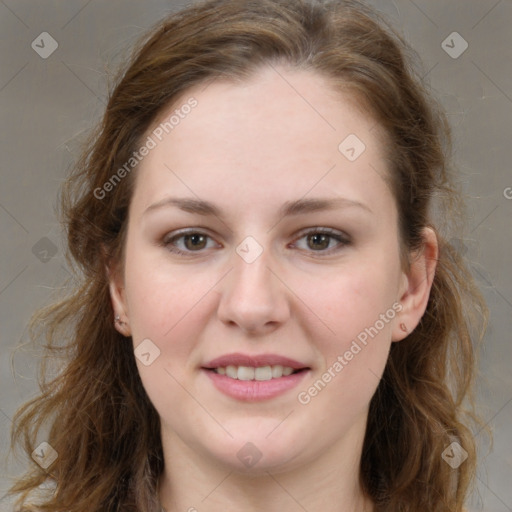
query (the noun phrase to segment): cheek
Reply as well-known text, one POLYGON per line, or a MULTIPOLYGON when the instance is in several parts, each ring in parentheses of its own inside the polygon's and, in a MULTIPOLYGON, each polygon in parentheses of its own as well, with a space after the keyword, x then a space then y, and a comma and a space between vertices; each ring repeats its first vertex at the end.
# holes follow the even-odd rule
POLYGON ((208 300, 204 300, 215 283, 214 276, 197 276, 194 280, 187 272, 173 272, 161 262, 156 262, 142 251, 127 251, 125 271, 127 302, 133 341, 136 347, 143 339, 150 338, 163 353, 172 351, 173 359, 182 359, 192 348, 193 340, 197 339, 197 332, 207 317, 208 300))
MULTIPOLYGON (((301 296, 306 304, 312 311, 316 312, 323 322, 330 330, 325 329, 326 333, 331 335, 331 339, 347 340, 356 337, 358 333, 371 326, 384 314, 390 310, 387 320, 394 316, 392 307, 397 299, 399 272, 397 264, 376 265, 372 267, 365 264, 347 266, 334 271, 318 280, 312 280, 301 285, 301 296)), ((389 322, 385 322, 385 332, 391 328, 389 322)))
POLYGON ((376 387, 385 365, 391 343, 392 324, 399 307, 397 300, 397 294, 400 271, 399 264, 391 258, 372 258, 372 264, 363 261, 336 271, 322 279, 309 284, 310 293, 306 294, 306 288, 302 289, 304 300, 312 311, 317 312, 326 328, 317 327, 316 331, 311 330, 311 335, 320 354, 321 368, 322 373, 330 370, 330 374, 325 376, 325 380, 329 382, 330 391, 325 395, 337 395, 336 399, 343 397, 343 403, 351 397, 365 397, 369 399, 376 387))
POLYGON ((378 385, 386 363, 391 343, 391 325, 397 311, 393 308, 395 298, 382 274, 378 282, 372 273, 352 272, 346 275, 341 274, 316 292, 311 298, 311 309, 322 312, 322 320, 334 333, 324 329, 324 335, 312 336, 320 356, 319 368, 315 379, 300 390, 302 394, 298 397, 298 402, 307 408, 308 414, 326 421, 337 429, 348 427, 354 416, 364 413, 378 385))
POLYGON ((131 329, 134 349, 150 340, 158 349, 151 348, 158 356, 147 366, 137 358, 136 362, 141 380, 150 399, 162 418, 172 409, 186 415, 198 414, 196 408, 185 390, 189 386, 183 386, 198 360, 195 353, 205 324, 211 316, 215 295, 210 291, 215 283, 213 276, 201 278, 198 274, 194 280, 186 272, 169 272, 168 268, 151 260, 143 253, 127 252, 126 267, 126 288, 131 329))

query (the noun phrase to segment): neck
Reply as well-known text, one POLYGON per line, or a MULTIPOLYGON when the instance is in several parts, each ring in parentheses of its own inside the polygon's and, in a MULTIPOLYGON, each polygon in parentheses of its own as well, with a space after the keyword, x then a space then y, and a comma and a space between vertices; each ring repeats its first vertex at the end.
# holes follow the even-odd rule
POLYGON ((176 436, 162 434, 166 470, 159 481, 159 494, 161 502, 166 512, 223 512, 227 509, 254 512, 264 510, 271 512, 288 512, 300 510, 321 510, 325 512, 374 512, 374 507, 370 499, 362 492, 359 476, 360 458, 363 440, 361 436, 348 436, 336 446, 331 447, 324 453, 296 468, 263 468, 258 472, 245 473, 191 449, 176 436))

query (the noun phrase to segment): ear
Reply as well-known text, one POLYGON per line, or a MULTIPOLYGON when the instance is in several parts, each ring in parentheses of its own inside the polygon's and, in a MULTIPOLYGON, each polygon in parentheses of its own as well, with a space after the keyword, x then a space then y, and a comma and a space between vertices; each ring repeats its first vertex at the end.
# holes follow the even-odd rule
POLYGON ((125 336, 131 336, 131 330, 129 320, 124 283, 124 277, 118 265, 107 263, 105 267, 109 285, 110 296, 115 318, 113 320, 116 330, 125 336))
POLYGON ((411 259, 409 267, 403 274, 403 283, 400 290, 400 302, 402 309, 397 316, 393 329, 392 336, 392 341, 399 341, 403 339, 416 328, 425 312, 428 302, 437 264, 438 256, 438 243, 436 234, 434 230, 430 228, 424 228, 422 233, 423 243, 422 247, 411 255, 411 259))

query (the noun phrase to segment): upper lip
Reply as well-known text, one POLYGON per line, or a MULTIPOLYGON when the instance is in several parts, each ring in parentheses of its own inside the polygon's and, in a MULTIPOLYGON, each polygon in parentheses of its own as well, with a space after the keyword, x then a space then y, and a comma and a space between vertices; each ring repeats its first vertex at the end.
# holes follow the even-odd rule
POLYGON ((216 358, 203 365, 203 368, 210 369, 231 366, 229 365, 235 366, 258 367, 279 365, 293 368, 295 370, 308 368, 308 366, 293 359, 275 354, 270 354, 248 355, 240 353, 231 353, 216 358))

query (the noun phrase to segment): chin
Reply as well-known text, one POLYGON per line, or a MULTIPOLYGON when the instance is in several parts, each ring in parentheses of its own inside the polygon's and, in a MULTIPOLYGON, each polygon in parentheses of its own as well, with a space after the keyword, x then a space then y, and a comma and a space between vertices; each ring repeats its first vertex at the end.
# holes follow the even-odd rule
MULTIPOLYGON (((272 429, 258 430, 247 429, 237 431, 244 433, 236 436, 233 430, 234 439, 224 439, 223 443, 217 443, 213 446, 204 446, 214 460, 226 466, 229 470, 247 474, 260 475, 268 472, 275 473, 286 472, 300 465, 298 458, 302 458, 306 447, 304 440, 304 445, 285 432, 282 438, 276 435, 273 440, 274 433, 268 434, 272 429)), ((274 429, 278 422, 272 421, 274 429)))

